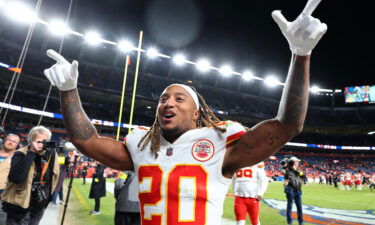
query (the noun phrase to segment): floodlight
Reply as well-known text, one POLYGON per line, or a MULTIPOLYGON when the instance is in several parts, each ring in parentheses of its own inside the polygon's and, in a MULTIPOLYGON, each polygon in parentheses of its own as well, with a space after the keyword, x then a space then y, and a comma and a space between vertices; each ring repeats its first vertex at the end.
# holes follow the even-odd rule
POLYGON ((26 23, 34 22, 36 19, 36 18, 32 9, 26 5, 19 2, 11 2, 5 6, 5 11, 7 15, 8 16, 16 21, 26 23))
POLYGON ((85 40, 91 45, 96 45, 100 43, 102 39, 101 38, 99 34, 97 32, 91 31, 92 32, 88 32, 85 36, 85 40))
POLYGON ((50 22, 48 26, 51 33, 58 36, 63 36, 68 33, 70 29, 69 28, 64 21, 54 20, 50 22))
POLYGON ((233 72, 232 68, 228 65, 225 65, 223 66, 219 69, 220 73, 224 75, 225 76, 227 76, 233 73, 233 72))
POLYGON ((242 74, 242 78, 246 81, 249 81, 253 79, 254 78, 254 74, 250 71, 246 71, 242 74))
POLYGON ((173 62, 177 64, 177 65, 181 65, 185 63, 186 59, 184 55, 180 54, 178 54, 173 57, 173 62))
POLYGON ((320 88, 316 86, 312 86, 310 89, 311 92, 315 94, 319 92, 320 88))
POLYGON ((118 47, 121 51, 127 53, 125 52, 129 52, 133 50, 134 48, 134 47, 131 42, 130 42, 126 40, 122 41, 120 41, 118 45, 118 47))
POLYGON ((205 72, 209 70, 211 66, 210 65, 209 61, 204 59, 202 59, 198 61, 196 65, 199 71, 200 70, 201 72, 205 72))
POLYGON ((266 85, 270 87, 274 87, 278 85, 279 83, 278 79, 276 77, 272 76, 268 76, 264 81, 266 85))
POLYGON ((151 58, 153 58, 157 56, 158 55, 158 51, 154 48, 149 48, 146 53, 148 57, 149 56, 151 58))

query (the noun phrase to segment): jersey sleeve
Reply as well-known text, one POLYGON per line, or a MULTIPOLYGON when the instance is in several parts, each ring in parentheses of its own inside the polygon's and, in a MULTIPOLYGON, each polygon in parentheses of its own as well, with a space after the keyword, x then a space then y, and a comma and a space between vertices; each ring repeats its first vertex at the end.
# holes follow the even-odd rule
POLYGON ((246 131, 245 129, 240 123, 232 121, 224 121, 220 123, 219 122, 218 126, 226 129, 225 135, 226 141, 226 145, 227 147, 234 143, 236 141, 240 139, 240 137, 246 133, 246 131))
POLYGON ((257 169, 259 180, 259 186, 257 195, 262 196, 263 196, 267 188, 268 184, 268 179, 266 175, 264 167, 264 163, 262 162, 258 164, 257 165, 257 169))
POLYGON ((148 128, 140 126, 136 127, 126 136, 124 140, 124 144, 127 148, 128 150, 131 154, 137 150, 138 148, 138 144, 144 135, 146 135, 147 131, 150 129, 148 128))

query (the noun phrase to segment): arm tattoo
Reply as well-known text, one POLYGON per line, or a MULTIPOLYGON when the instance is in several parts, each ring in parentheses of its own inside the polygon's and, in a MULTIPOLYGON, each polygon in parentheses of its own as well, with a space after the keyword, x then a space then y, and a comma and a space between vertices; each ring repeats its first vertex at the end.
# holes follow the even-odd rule
POLYGON ((268 132, 268 143, 270 146, 274 146, 276 144, 280 144, 277 142, 281 139, 279 138, 281 137, 273 135, 271 132, 268 132))
POLYGON ((64 119, 64 123, 68 133, 71 139, 82 140, 86 140, 93 136, 96 132, 95 127, 91 123, 82 108, 77 89, 75 89, 70 91, 60 92, 61 102, 61 107, 64 119))
POLYGON ((245 150, 246 148, 246 154, 249 155, 253 154, 253 152, 255 149, 255 147, 254 146, 250 144, 246 144, 245 150))
POLYGON ((288 76, 282 96, 279 108, 278 116, 280 119, 280 121, 286 124, 291 125, 303 124, 306 115, 308 102, 309 73, 309 56, 297 56, 293 57, 288 76))

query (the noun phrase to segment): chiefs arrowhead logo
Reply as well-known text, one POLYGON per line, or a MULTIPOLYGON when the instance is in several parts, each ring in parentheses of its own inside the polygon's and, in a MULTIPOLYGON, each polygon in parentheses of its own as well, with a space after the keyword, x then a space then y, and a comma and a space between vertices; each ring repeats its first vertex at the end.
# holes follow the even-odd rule
POLYGON ((207 161, 212 158, 213 154, 214 156, 215 149, 213 144, 210 140, 206 139, 201 139, 194 143, 192 147, 192 155, 197 161, 201 161, 202 162, 207 161))

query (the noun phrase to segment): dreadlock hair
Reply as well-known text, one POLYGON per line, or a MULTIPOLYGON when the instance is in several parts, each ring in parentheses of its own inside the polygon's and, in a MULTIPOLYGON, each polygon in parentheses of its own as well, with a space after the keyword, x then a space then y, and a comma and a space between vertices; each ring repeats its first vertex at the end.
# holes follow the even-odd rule
MULTIPOLYGON (((208 127, 213 127, 217 131, 222 133, 226 132, 226 128, 220 128, 217 124, 223 121, 218 119, 206 103, 203 97, 198 93, 194 87, 188 86, 197 94, 200 107, 199 108, 200 115, 197 121, 197 128, 208 127)), ((158 111, 156 111, 155 120, 149 131, 142 137, 138 145, 138 146, 142 152, 147 145, 151 140, 151 152, 155 153, 155 158, 159 157, 158 156, 158 152, 160 148, 160 140, 161 130, 158 119, 158 111)))

